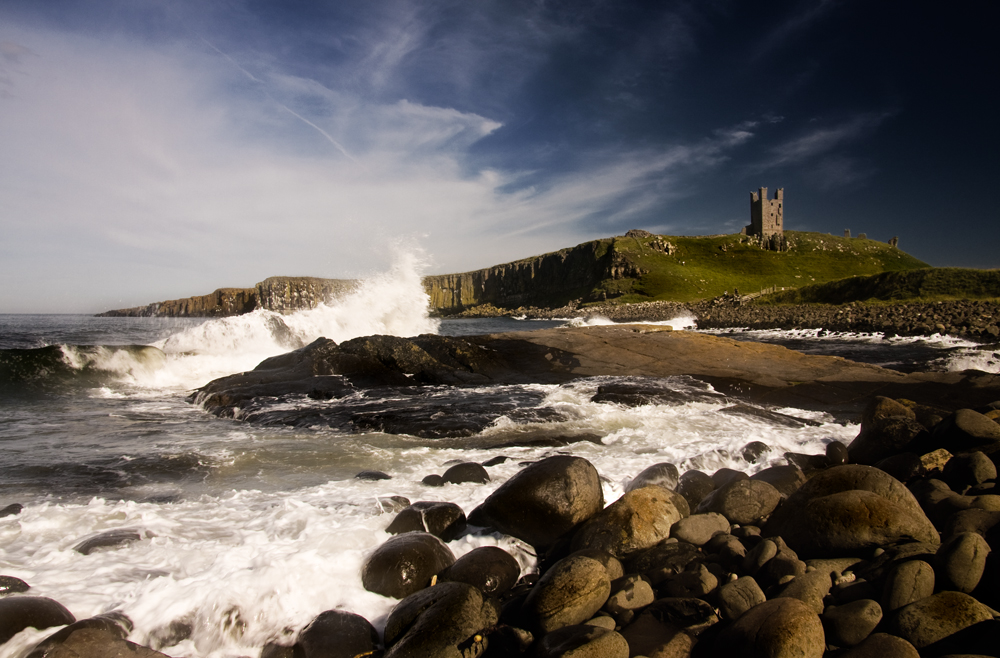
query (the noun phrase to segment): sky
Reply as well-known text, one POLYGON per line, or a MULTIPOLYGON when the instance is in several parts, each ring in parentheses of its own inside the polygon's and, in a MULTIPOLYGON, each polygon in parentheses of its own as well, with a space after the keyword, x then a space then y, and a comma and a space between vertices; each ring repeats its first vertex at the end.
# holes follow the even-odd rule
POLYGON ((899 248, 935 266, 1000 267, 999 54, 994 34, 1000 9, 993 0, 948 3, 845 0, 706 0, 641 2, 606 0, 0 0, 0 313, 95 312, 208 293, 219 287, 249 287, 271 275, 359 278, 389 268, 398 249, 421 251, 428 275, 473 270, 641 228, 667 235, 737 233, 749 220, 749 192, 785 188, 785 228, 899 241, 899 248))

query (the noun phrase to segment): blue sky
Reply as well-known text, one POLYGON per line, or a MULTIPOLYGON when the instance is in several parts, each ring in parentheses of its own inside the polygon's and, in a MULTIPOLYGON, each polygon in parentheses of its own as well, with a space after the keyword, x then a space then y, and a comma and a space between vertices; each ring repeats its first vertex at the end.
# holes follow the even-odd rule
POLYGON ((360 276, 389 267, 393 244, 424 249, 429 274, 475 269, 641 228, 676 236, 736 232, 748 221, 750 190, 785 187, 787 228, 842 234, 845 228, 882 241, 898 235, 900 247, 933 265, 1000 267, 997 102, 1000 92, 994 2, 728 1, 399 1, 0 0, 0 312, 91 312, 251 285, 271 275, 360 276))

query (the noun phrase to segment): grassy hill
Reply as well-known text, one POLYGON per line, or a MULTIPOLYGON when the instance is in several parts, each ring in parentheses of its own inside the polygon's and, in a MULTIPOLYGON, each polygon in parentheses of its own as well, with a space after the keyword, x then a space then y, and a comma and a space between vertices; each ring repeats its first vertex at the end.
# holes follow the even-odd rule
POLYGON ((812 232, 785 231, 789 251, 777 252, 762 249, 740 235, 697 237, 654 236, 642 238, 620 237, 606 240, 608 249, 616 251, 616 260, 624 260, 641 271, 640 275, 623 278, 606 278, 599 282, 584 299, 592 302, 604 296, 618 303, 629 303, 655 300, 690 301, 714 297, 737 289, 744 294, 773 286, 794 288, 856 276, 926 268, 927 264, 888 244, 862 238, 847 238, 812 232), (664 241, 674 246, 670 255, 655 247, 664 241))
POLYGON ((1000 270, 982 270, 962 268, 923 268, 914 270, 886 272, 869 276, 856 276, 840 280, 769 294, 759 299, 757 303, 776 304, 825 303, 838 304, 853 302, 885 302, 906 301, 921 302, 946 301, 960 299, 1000 299, 1000 270))

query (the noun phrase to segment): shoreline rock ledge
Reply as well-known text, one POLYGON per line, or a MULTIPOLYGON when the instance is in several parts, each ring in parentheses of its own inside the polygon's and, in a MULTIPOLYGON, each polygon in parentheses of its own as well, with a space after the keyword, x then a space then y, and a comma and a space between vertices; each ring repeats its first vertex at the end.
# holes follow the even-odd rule
POLYGON ((340 344, 323 337, 298 350, 264 360, 254 370, 217 379, 198 389, 190 399, 219 416, 237 417, 257 399, 306 394, 317 399, 336 400, 356 390, 429 385, 476 386, 495 384, 561 383, 587 376, 664 377, 686 375, 712 385, 719 392, 760 405, 786 406, 856 416, 872 395, 902 398, 948 411, 987 404, 1000 398, 1000 376, 976 371, 941 373, 902 373, 837 357, 806 355, 780 346, 735 340, 656 325, 621 325, 613 326, 575 327, 464 337, 428 335, 406 338, 380 335, 356 338, 340 344))

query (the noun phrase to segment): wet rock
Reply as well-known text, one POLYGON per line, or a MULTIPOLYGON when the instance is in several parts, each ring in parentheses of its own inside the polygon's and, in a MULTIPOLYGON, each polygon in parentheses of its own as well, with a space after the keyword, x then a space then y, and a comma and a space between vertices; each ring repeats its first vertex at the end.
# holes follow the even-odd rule
POLYGON ((713 473, 711 477, 716 489, 718 490, 735 481, 748 479, 750 477, 744 472, 729 468, 720 468, 713 473))
POLYGON ((889 573, 883 589, 882 607, 885 612, 889 613, 933 594, 935 583, 935 575, 933 567, 924 560, 907 560, 895 565, 889 573))
POLYGON ((536 658, 630 658, 629 645, 621 635, 613 630, 587 625, 574 625, 559 629, 547 634, 540 640, 535 652, 536 658))
POLYGON ((454 554, 433 534, 413 532, 404 534, 391 538, 372 552, 365 561, 362 570, 362 582, 366 590, 389 597, 401 599, 428 586, 432 577, 455 562, 454 554))
POLYGON ((445 482, 442 476, 438 474, 430 474, 421 479, 421 483, 427 486, 438 487, 444 486, 445 482))
POLYGON ((720 611, 723 617, 728 620, 735 620, 750 609, 766 600, 766 596, 752 576, 742 576, 736 580, 722 585, 718 591, 718 603, 720 611))
POLYGON ((982 536, 971 531, 953 536, 943 543, 937 553, 934 560, 936 578, 939 588, 967 593, 971 593, 977 586, 983 574, 990 547, 982 536))
POLYGON ((728 533, 730 524, 726 517, 718 513, 710 512, 708 513, 691 515, 676 522, 670 530, 670 536, 697 546, 701 546, 707 543, 716 533, 728 533))
POLYGON ((724 566, 731 571, 735 571, 736 567, 741 564, 747 552, 745 547, 739 538, 731 534, 724 534, 720 533, 713 536, 703 547, 704 551, 712 557, 714 561, 724 566))
MULTIPOLYGON (((78 631, 86 629, 101 631, 105 634, 104 641, 124 640, 131 631, 133 627, 131 620, 123 614, 117 613, 110 613, 74 622, 47 637, 33 648, 26 658, 44 658, 55 654, 57 648, 64 644, 69 637, 78 631)), ((91 655, 104 655, 100 653, 94 653, 94 647, 90 647, 91 655)), ((103 640, 96 648, 104 646, 103 640)), ((89 641, 87 645, 93 645, 94 641, 89 641)))
POLYGON ((582 458, 567 456, 554 456, 532 464, 512 477, 487 498, 470 516, 470 522, 476 525, 490 526, 543 550, 555 544, 561 536, 603 509, 603 493, 598 473, 591 463, 582 458))
POLYGON ((532 589, 524 603, 524 609, 533 621, 536 630, 544 634, 563 627, 583 623, 604 606, 610 594, 611 584, 605 569, 600 562, 583 556, 570 556, 558 562, 545 572, 532 589))
POLYGON ((359 479, 369 481, 376 481, 392 479, 391 476, 381 471, 373 470, 367 470, 359 472, 355 475, 355 479, 359 479))
POLYGON ((769 539, 764 539, 758 543, 747 553, 741 565, 742 571, 752 576, 757 574, 767 562, 777 556, 779 548, 776 541, 769 539))
POLYGON ((953 453, 978 450, 991 455, 1000 450, 1000 424, 971 409, 961 409, 943 420, 935 427, 930 439, 933 443, 933 448, 944 447, 953 453))
POLYGON ((886 418, 893 417, 902 417, 914 420, 916 419, 916 412, 908 406, 890 398, 883 396, 874 396, 868 402, 862 413, 861 426, 861 431, 871 427, 873 423, 886 418))
POLYGON ((17 503, 13 503, 8 505, 2 509, 0 509, 0 518, 20 514, 23 509, 23 505, 17 503))
POLYGON ((923 461, 920 456, 914 453, 906 452, 901 452, 880 460, 875 463, 875 467, 887 473, 901 482, 909 482, 925 473, 926 469, 923 461))
POLYGON ((520 574, 520 566, 515 558, 503 549, 493 546, 483 546, 470 551, 440 573, 438 578, 439 582, 449 581, 466 583, 476 587, 485 594, 491 596, 498 596, 510 590, 516 583, 520 574))
POLYGON ((699 598, 687 597, 665 597, 656 600, 646 608, 646 612, 650 613, 663 622, 668 623, 684 630, 694 638, 719 622, 719 618, 711 604, 699 598))
POLYGON ((620 558, 652 546, 669 536, 671 526, 683 517, 675 499, 681 498, 678 494, 657 486, 646 486, 626 493, 616 501, 584 523, 573 537, 572 545, 573 551, 588 548, 598 549, 620 558))
POLYGON ((299 633, 295 646, 295 654, 304 658, 353 658, 359 655, 363 655, 376 649, 379 643, 378 633, 369 621, 362 616, 348 612, 334 609, 320 613, 299 633))
POLYGON ((268 642, 263 647, 261 651, 260 658, 295 658, 294 653, 294 648, 291 646, 280 644, 273 642, 268 642))
POLYGON ((765 443, 758 441, 753 441, 748 443, 741 449, 740 454, 743 459, 749 463, 757 463, 763 455, 770 451, 770 447, 765 443))
POLYGON ((486 632, 498 622, 497 607, 476 588, 464 583, 446 582, 408 596, 393 608, 386 621, 384 634, 385 658, 407 658, 413 656, 476 656, 486 650, 486 632))
POLYGON ((677 489, 679 478, 678 470, 675 465, 665 462, 650 465, 631 480, 625 490, 627 492, 647 486, 654 485, 673 491, 677 489))
POLYGON ((885 633, 873 633, 860 643, 844 653, 839 654, 838 658, 920 658, 919 654, 912 644, 899 637, 885 633))
POLYGON ((787 497, 799 489, 806 481, 805 473, 799 467, 792 465, 779 465, 767 468, 760 471, 751 476, 751 480, 766 482, 776 488, 783 497, 787 497))
POLYGON ((432 534, 446 542, 453 540, 467 528, 466 516, 460 507, 453 503, 445 502, 420 501, 410 505, 399 512, 386 529, 387 533, 395 535, 412 532, 424 532, 432 534))
POLYGON ((842 465, 849 462, 849 450, 846 445, 839 441, 833 441, 826 445, 825 453, 830 466, 842 465))
POLYGON ((776 488, 764 481, 747 479, 732 481, 718 489, 710 499, 706 499, 699 507, 699 512, 714 512, 722 515, 732 523, 741 524, 755 524, 769 516, 776 508, 781 499, 781 495, 776 488))
POLYGON ((693 510, 697 508, 701 501, 715 489, 715 483, 710 476, 701 471, 695 470, 687 470, 679 479, 676 491, 681 494, 689 504, 689 508, 693 510))
POLYGON ((69 624, 75 622, 75 617, 63 606, 50 598, 27 596, 14 596, 0 599, 0 644, 4 643, 25 628, 32 627, 38 629, 42 629, 69 624))
POLYGON ((500 455, 482 462, 483 467, 490 467, 504 463, 509 460, 509 457, 500 455))
POLYGON ((490 481, 490 477, 485 469, 481 464, 473 462, 466 462, 452 466, 445 471, 441 478, 447 483, 451 483, 458 484, 470 482, 477 483, 485 483, 490 481))
POLYGON ((626 573, 638 573, 643 574, 650 578, 654 585, 663 581, 666 576, 675 575, 683 571, 691 562, 699 560, 703 557, 699 550, 694 546, 685 542, 668 540, 650 548, 632 555, 623 562, 626 573))
POLYGON ((979 451, 953 456, 946 464, 941 477, 953 491, 961 492, 970 487, 981 484, 989 480, 995 480, 997 476, 997 468, 987 455, 979 451))
POLYGON ((827 643, 839 647, 855 646, 867 638, 878 625, 882 618, 882 609, 876 601, 869 599, 863 599, 842 605, 827 607, 821 616, 825 632, 827 643))
POLYGON ((908 641, 919 650, 980 622, 993 619, 990 609, 984 606, 969 595, 958 592, 944 591, 914 602, 898 610, 891 624, 892 632, 908 641))
POLYGON ((620 578, 624 575, 624 568, 621 562, 615 557, 603 551, 596 549, 584 549, 574 552, 570 555, 588 557, 594 559, 601 563, 605 568, 611 581, 620 578))
POLYGON ((13 594, 26 592, 30 589, 30 585, 21 579, 11 576, 0 575, 0 595, 13 594))
POLYGON ((746 612, 720 633, 715 642, 715 655, 731 656, 735 658, 765 656, 772 658, 821 658, 825 649, 825 637, 822 624, 818 616, 799 600, 788 598, 777 598, 760 604, 746 612))
POLYGON ((100 628, 87 627, 75 631, 69 635, 58 645, 43 653, 31 654, 33 658, 170 658, 166 655, 147 647, 141 646, 123 639, 114 632, 100 628))
POLYGON ((854 463, 872 465, 889 456, 906 450, 908 446, 927 435, 927 430, 914 419, 901 416, 891 416, 876 420, 867 428, 863 427, 857 438, 848 446, 850 461, 854 463))
POLYGON ((142 540, 142 534, 136 529, 121 528, 103 532, 83 540, 72 549, 84 555, 88 555, 94 551, 102 549, 118 548, 142 540))
POLYGON ((905 486, 884 472, 872 467, 852 464, 834 467, 816 475, 774 512, 765 529, 766 535, 780 535, 794 551, 809 557, 830 557, 853 554, 879 546, 906 539, 935 543, 939 542, 938 533, 905 486))

